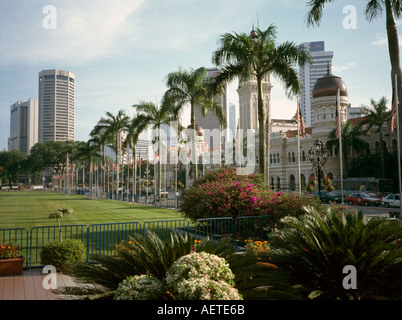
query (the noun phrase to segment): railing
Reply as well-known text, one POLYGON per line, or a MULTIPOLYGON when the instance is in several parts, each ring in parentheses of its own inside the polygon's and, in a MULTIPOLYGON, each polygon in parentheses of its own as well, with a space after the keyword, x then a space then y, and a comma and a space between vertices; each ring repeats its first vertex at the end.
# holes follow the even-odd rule
MULTIPOLYGON (((124 240, 128 240, 136 234, 141 234, 145 235, 146 229, 155 232, 162 240, 166 240, 170 232, 180 232, 189 234, 198 239, 206 237, 216 240, 229 237, 240 246, 246 240, 266 240, 270 231, 273 229, 273 221, 270 216, 254 216, 250 217, 239 217, 235 219, 229 218, 217 218, 199 219, 195 222, 194 227, 190 227, 190 223, 187 219, 152 221, 146 221, 143 226, 138 222, 112 223, 87 225, 65 225, 61 226, 61 231, 62 239, 79 240, 83 242, 86 246, 87 252, 87 262, 91 254, 97 254, 112 255, 116 244, 120 243, 124 240)), ((16 228, 0 229, 0 243, 13 240, 21 245, 22 249, 22 254, 26 259, 26 268, 40 266, 40 251, 46 243, 59 240, 60 236, 60 230, 58 226, 42 226, 38 227, 34 227, 30 230, 23 228, 16 228)))

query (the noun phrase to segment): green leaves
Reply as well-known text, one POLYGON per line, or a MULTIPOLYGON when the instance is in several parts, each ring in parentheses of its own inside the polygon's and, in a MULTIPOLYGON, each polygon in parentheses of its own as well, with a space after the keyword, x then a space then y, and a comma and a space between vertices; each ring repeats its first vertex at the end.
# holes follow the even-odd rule
POLYGON ((397 222, 379 218, 367 222, 361 212, 357 213, 345 212, 336 207, 327 207, 326 211, 306 208, 306 214, 298 218, 288 217, 281 220, 285 228, 278 231, 269 238, 271 246, 278 249, 270 251, 264 259, 277 266, 276 270, 271 270, 265 274, 273 285, 291 290, 297 289, 303 299, 374 299, 378 298, 389 299, 397 299, 402 297, 402 252, 394 242, 402 237, 402 228, 397 222), (345 276, 342 272, 345 265, 353 265, 357 271, 357 290, 347 290, 342 286, 342 281, 345 276), (278 284, 277 278, 283 279, 283 274, 289 275, 288 282, 278 284))

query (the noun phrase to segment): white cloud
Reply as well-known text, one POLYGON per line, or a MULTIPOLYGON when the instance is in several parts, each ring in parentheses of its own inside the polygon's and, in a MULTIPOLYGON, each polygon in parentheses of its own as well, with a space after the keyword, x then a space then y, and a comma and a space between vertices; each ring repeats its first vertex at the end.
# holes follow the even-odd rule
MULTIPOLYGON (((375 37, 376 39, 371 42, 372 45, 382 46, 383 45, 387 45, 388 43, 387 35, 381 34, 376 34, 375 37)), ((399 45, 401 45, 402 41, 402 37, 399 37, 399 45)))
POLYGON ((65 63, 71 65, 83 64, 88 61, 102 57, 115 55, 116 51, 115 45, 117 40, 128 34, 133 26, 128 23, 128 18, 145 0, 122 0, 118 2, 112 2, 108 0, 74 1, 55 2, 57 22, 55 29, 44 29, 41 22, 48 16, 42 12, 43 7, 33 5, 24 7, 20 6, 8 7, 9 12, 2 13, 10 17, 1 23, 0 39, 1 43, 1 57, 4 63, 26 62, 41 63, 46 62, 65 63), (24 22, 13 20, 12 16, 24 17, 24 22))
POLYGON ((338 66, 334 65, 332 67, 332 71, 336 73, 341 73, 345 71, 355 67, 356 65, 356 63, 352 62, 350 62, 345 65, 338 66))

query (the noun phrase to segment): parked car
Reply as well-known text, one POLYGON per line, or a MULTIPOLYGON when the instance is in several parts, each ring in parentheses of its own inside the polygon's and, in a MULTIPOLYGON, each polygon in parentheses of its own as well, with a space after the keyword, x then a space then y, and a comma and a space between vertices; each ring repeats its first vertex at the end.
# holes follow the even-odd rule
POLYGON ((366 193, 353 193, 346 197, 345 198, 345 202, 350 204, 351 205, 363 205, 367 206, 372 205, 378 206, 382 203, 381 202, 380 198, 375 197, 374 198, 375 194, 373 195, 366 193))
POLYGON ((391 207, 400 207, 400 195, 398 194, 391 194, 386 197, 383 197, 381 201, 381 205, 383 205, 388 208, 391 207))
POLYGON ((334 202, 340 203, 341 201, 341 196, 334 192, 321 192, 321 198, 322 202, 327 202, 325 203, 334 202))
POLYGON ((161 197, 168 197, 169 194, 167 190, 166 192, 166 189, 162 188, 160 194, 161 192, 161 197))

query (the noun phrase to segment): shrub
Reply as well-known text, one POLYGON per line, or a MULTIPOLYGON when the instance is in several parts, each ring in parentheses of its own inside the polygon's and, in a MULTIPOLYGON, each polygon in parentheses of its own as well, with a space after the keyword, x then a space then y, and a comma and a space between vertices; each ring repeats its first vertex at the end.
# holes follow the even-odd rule
POLYGON ((242 298, 235 288, 233 288, 234 282, 234 275, 225 260, 215 255, 204 252, 194 252, 176 260, 166 274, 166 282, 167 286, 174 296, 175 294, 178 299, 193 300, 227 299, 229 300, 242 298))
POLYGON ((78 262, 83 262, 86 256, 86 252, 84 244, 80 241, 76 240, 66 240, 62 242, 56 241, 50 242, 45 245, 40 253, 40 257, 42 264, 47 265, 53 265, 57 267, 63 267, 71 265, 78 262))
POLYGON ((373 218, 367 222, 361 212, 357 213, 348 211, 341 207, 324 207, 321 211, 309 208, 306 214, 298 218, 286 216, 282 221, 284 228, 271 235, 270 242, 275 249, 267 252, 265 256, 259 255, 263 260, 276 266, 276 269, 266 269, 261 276, 264 282, 259 283, 260 289, 264 285, 271 288, 265 292, 265 298, 280 298, 289 297, 301 299, 402 299, 402 252, 395 242, 402 237, 402 228, 397 221, 392 221, 380 218, 373 218), (356 267, 357 277, 356 289, 345 289, 342 282, 346 276, 342 270, 347 264, 356 267))
POLYGON ((182 300, 242 300, 242 297, 239 293, 234 287, 223 281, 216 281, 206 278, 199 278, 195 279, 184 280, 178 284, 177 289, 177 299, 182 300))
POLYGON ((158 300, 162 298, 164 293, 163 286, 162 282, 156 278, 151 276, 145 275, 137 275, 135 276, 128 277, 120 283, 114 295, 114 300, 158 300))
POLYGON ((203 218, 228 217, 270 215, 277 221, 286 215, 297 216, 304 213, 303 206, 318 206, 318 200, 310 195, 302 195, 286 192, 277 192, 267 189, 260 175, 238 176, 235 168, 232 169, 224 169, 213 171, 197 181, 192 187, 184 191, 181 197, 181 211, 185 217, 194 220, 203 218))

